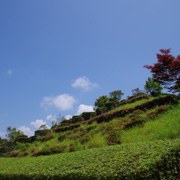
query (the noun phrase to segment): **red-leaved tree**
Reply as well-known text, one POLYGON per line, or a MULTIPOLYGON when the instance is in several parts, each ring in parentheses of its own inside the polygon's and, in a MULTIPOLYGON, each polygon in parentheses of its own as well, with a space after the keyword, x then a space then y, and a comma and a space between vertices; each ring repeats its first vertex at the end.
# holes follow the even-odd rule
POLYGON ((155 64, 153 66, 147 65, 144 66, 145 68, 150 69, 152 74, 153 78, 154 81, 158 82, 170 91, 175 92, 180 92, 180 55, 175 58, 174 56, 170 54, 170 49, 160 49, 161 54, 157 54, 157 63, 153 63, 155 64))

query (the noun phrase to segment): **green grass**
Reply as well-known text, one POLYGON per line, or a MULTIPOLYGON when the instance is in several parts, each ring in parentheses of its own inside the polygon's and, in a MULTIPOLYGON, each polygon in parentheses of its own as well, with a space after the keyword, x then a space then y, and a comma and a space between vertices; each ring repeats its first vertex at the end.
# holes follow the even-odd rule
POLYGON ((151 141, 159 139, 163 140, 166 139, 173 139, 180 136, 180 104, 177 105, 177 106, 170 110, 159 115, 158 116, 156 119, 149 121, 142 126, 140 127, 135 127, 133 128, 122 132, 121 137, 121 139, 122 143, 141 142, 151 141))
MULTIPOLYGON (((122 105, 120 105, 120 106, 116 108, 111 110, 112 111, 108 111, 108 113, 114 112, 114 111, 127 108, 132 108, 145 102, 151 101, 157 98, 161 97, 162 96, 156 97, 154 97, 150 96, 149 99, 143 99, 136 101, 135 102, 122 105)), ((164 97, 163 95, 162 97, 164 97)))
POLYGON ((176 167, 178 162, 173 158, 177 157, 177 153, 176 153, 180 146, 180 141, 178 138, 177 140, 167 141, 157 141, 146 143, 141 143, 137 144, 133 143, 122 145, 112 146, 100 148, 96 148, 84 151, 75 152, 71 153, 66 153, 48 156, 17 158, 0 158, 0 179, 11 179, 15 180, 28 179, 87 179, 141 179, 139 178, 148 179, 154 178, 152 177, 169 179, 175 176, 176 178, 178 173, 176 167), (172 173, 173 170, 174 176, 172 173))

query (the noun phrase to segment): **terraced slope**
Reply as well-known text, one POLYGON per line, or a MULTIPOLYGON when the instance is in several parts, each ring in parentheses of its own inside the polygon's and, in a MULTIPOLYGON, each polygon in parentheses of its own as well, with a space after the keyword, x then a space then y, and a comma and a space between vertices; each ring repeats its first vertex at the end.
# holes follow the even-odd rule
POLYGON ((10 154, 17 158, 0 158, 0 179, 89 179, 179 179, 180 169, 179 165, 180 155, 180 106, 173 96, 164 96, 156 99, 143 99, 122 105, 113 111, 101 115, 89 120, 64 127, 68 129, 54 129, 50 136, 47 135, 43 137, 31 144, 19 144, 18 149, 10 154), (129 106, 128 108, 124 108, 124 105, 129 106))

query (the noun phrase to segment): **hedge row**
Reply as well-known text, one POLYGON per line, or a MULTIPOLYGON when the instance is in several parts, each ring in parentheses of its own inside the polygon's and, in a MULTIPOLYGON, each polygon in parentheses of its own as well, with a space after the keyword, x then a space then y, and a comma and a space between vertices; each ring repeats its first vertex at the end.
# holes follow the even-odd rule
POLYGON ((103 114, 100 115, 90 119, 90 120, 79 122, 81 123, 72 124, 65 126, 61 126, 52 129, 56 132, 60 132, 70 130, 74 128, 80 127, 81 124, 90 124, 94 122, 100 123, 103 122, 107 122, 115 118, 122 117, 123 117, 131 113, 136 110, 145 110, 153 108, 153 107, 159 105, 157 106, 168 104, 173 104, 177 103, 176 99, 172 95, 168 95, 170 96, 163 97, 146 102, 136 106, 133 108, 129 108, 117 110, 111 113, 107 113, 103 114))
POLYGON ((18 158, 0 158, 0 180, 27 180, 36 179, 40 180, 65 179, 73 180, 110 179, 118 180, 131 179, 137 180, 150 179, 180 179, 180 138, 175 140, 161 141, 148 142, 144 143, 134 143, 114 146, 110 146, 101 148, 96 148, 84 151, 69 153, 58 154, 49 156, 30 157, 18 158))
POLYGON ((141 96, 136 96, 130 99, 121 101, 119 104, 119 106, 122 105, 135 102, 135 101, 143 99, 149 99, 149 96, 147 95, 139 95, 141 96))
POLYGON ((43 130, 39 130, 35 131, 35 135, 36 137, 39 136, 44 136, 51 132, 51 129, 41 129, 43 130))

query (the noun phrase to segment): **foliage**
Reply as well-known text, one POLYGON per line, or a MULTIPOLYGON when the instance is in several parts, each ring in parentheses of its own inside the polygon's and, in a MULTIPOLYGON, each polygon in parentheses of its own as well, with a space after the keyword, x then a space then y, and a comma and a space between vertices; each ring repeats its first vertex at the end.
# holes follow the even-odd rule
POLYGON ((105 104, 105 107, 107 108, 107 112, 108 111, 115 108, 116 106, 117 108, 118 101, 110 99, 110 101, 105 104))
POLYGON ((120 90, 115 90, 117 91, 113 91, 109 93, 109 97, 107 96, 101 96, 97 99, 96 99, 95 103, 96 109, 99 108, 96 112, 97 114, 98 115, 104 112, 107 112, 107 110, 111 110, 111 109, 116 107, 120 100, 122 95, 125 94, 120 90), (105 111, 105 106, 108 109, 106 110, 105 111), (103 112, 102 109, 102 108, 104 108, 103 112))
POLYGON ((131 103, 132 103, 138 100, 145 99, 149 99, 149 96, 145 95, 138 95, 140 96, 135 96, 134 98, 134 96, 131 98, 130 99, 121 101, 119 104, 120 105, 131 103))
POLYGON ((24 133, 19 130, 16 130, 16 128, 12 128, 10 125, 7 129, 7 133, 6 137, 7 137, 9 141, 14 143, 18 136, 24 135, 24 133))
POLYGON ((71 120, 72 123, 76 123, 79 122, 84 121, 84 118, 81 116, 73 116, 71 120))
POLYGON ((31 140, 28 136, 24 135, 20 135, 16 138, 15 142, 26 143, 30 143, 31 141, 31 140))
POLYGON ((135 96, 141 95, 144 94, 143 91, 138 88, 134 88, 136 89, 132 89, 132 95, 135 96))
POLYGON ((51 132, 51 130, 49 129, 44 129, 40 130, 36 130, 35 132, 35 136, 44 136, 51 132))
POLYGON ((41 141, 45 141, 49 140, 53 138, 53 135, 50 133, 49 133, 44 136, 39 136, 38 135, 37 140, 41 141))
POLYGON ((180 170, 179 167, 179 162, 180 156, 179 151, 180 145, 180 141, 178 138, 177 140, 167 141, 158 141, 142 143, 134 143, 121 145, 90 149, 90 150, 68 153, 59 154, 48 156, 42 156, 34 158, 32 157, 16 158, 0 158, 0 179, 16 179, 20 180, 27 179, 25 180, 36 179, 68 179, 79 180, 88 179, 86 180, 95 179, 179 179, 180 170))
POLYGON ((60 127, 62 126, 52 129, 56 132, 61 132, 73 129, 79 127, 80 127, 81 124, 90 124, 94 122, 102 123, 103 122, 108 122, 115 118, 120 117, 124 117, 129 114, 137 110, 145 110, 150 109, 158 105, 159 106, 167 104, 176 104, 177 102, 174 96, 170 95, 167 96, 158 98, 151 101, 146 102, 141 104, 134 107, 127 108, 116 110, 110 113, 104 113, 95 117, 90 119, 90 120, 80 122, 80 123, 71 124, 63 127, 64 126, 60 127))
POLYGON ((119 130, 114 128, 110 126, 106 128, 107 134, 107 141, 108 145, 120 144, 120 137, 119 130))
POLYGON ((108 97, 104 95, 105 96, 101 96, 97 99, 96 100, 94 104, 96 107, 105 107, 105 105, 108 101, 109 103, 109 98, 108 97))
POLYGON ((114 101, 119 102, 121 99, 122 95, 124 95, 124 92, 123 94, 121 90, 115 90, 117 91, 113 91, 109 93, 110 98, 114 101))
POLYGON ((83 112, 81 116, 86 120, 87 120, 96 116, 96 113, 94 112, 83 112))
POLYGON ((108 111, 107 107, 98 107, 96 110, 96 114, 99 115, 103 113, 106 113, 108 111))
POLYGON ((163 89, 159 83, 152 80, 153 79, 149 77, 148 80, 147 80, 145 85, 144 88, 145 89, 148 94, 149 92, 152 96, 156 96, 160 94, 162 90, 163 89))
POLYGON ((175 58, 174 56, 170 54, 170 49, 160 49, 161 54, 157 54, 157 64, 156 62, 153 66, 147 65, 144 66, 145 68, 150 69, 154 80, 158 82, 170 91, 175 92, 180 92, 180 55, 175 58))

